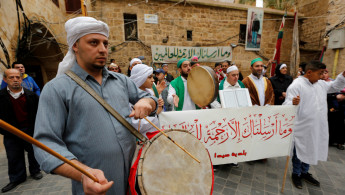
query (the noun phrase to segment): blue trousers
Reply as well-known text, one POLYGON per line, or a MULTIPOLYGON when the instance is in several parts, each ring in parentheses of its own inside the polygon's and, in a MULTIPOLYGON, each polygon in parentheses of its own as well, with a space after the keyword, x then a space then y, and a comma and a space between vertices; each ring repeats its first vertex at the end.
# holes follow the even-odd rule
POLYGON ((309 170, 310 165, 299 160, 296 154, 296 150, 294 146, 292 161, 293 166, 293 170, 292 172, 293 174, 297 174, 299 176, 302 174, 300 173, 304 173, 304 174, 308 172, 309 170))
POLYGON ((259 32, 255 31, 252 31, 252 43, 256 45, 257 43, 257 33, 259 32))

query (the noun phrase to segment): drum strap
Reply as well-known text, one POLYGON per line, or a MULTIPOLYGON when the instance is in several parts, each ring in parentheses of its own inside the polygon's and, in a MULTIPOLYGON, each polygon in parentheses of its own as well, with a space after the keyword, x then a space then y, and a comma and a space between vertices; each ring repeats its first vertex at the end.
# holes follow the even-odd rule
POLYGON ((104 107, 110 114, 114 117, 125 127, 136 137, 140 140, 145 143, 147 140, 144 136, 137 131, 129 122, 125 119, 112 107, 100 96, 85 82, 77 75, 73 72, 69 70, 65 74, 67 75, 79 85, 86 91, 104 107))

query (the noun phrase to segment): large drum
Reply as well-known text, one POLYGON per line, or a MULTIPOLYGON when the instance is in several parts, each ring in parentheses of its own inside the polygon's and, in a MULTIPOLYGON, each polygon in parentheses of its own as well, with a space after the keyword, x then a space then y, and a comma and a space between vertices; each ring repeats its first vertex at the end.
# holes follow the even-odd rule
POLYGON ((208 105, 214 101, 217 97, 218 95, 219 87, 217 79, 216 80, 217 77, 213 69, 207 66, 197 66, 192 69, 188 76, 187 83, 188 92, 193 102, 198 105, 203 107, 208 105))
MULTIPOLYGON (((142 148, 136 161, 138 166, 136 176, 137 181, 131 183, 137 183, 140 189, 140 193, 144 195, 178 194, 185 195, 190 194, 207 195, 212 194, 213 186, 213 170, 209 153, 202 143, 194 136, 187 131, 183 130, 166 130, 165 133, 171 137, 175 141, 183 147, 200 161, 200 164, 192 158, 161 133, 159 133, 152 138, 149 143, 142 148)), ((131 171, 133 171, 133 166, 131 171)))

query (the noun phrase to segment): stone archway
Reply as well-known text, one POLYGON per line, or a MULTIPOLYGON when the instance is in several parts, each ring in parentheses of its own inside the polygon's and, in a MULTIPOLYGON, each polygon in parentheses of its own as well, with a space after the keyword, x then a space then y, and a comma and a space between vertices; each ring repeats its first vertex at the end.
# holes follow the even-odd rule
POLYGON ((57 70, 59 62, 61 62, 64 56, 63 52, 60 47, 64 48, 68 47, 66 45, 62 45, 57 42, 55 38, 52 34, 43 24, 39 23, 35 23, 30 25, 31 33, 31 40, 27 44, 27 48, 28 53, 21 59, 26 65, 26 73, 33 77, 38 85, 42 89, 43 85, 55 77, 57 70))

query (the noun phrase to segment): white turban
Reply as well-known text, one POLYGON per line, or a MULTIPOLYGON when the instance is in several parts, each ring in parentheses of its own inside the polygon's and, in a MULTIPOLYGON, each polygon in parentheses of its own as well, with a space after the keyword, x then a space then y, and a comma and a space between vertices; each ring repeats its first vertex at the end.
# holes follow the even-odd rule
POLYGON ((153 68, 148 66, 144 64, 138 64, 132 68, 130 79, 135 83, 135 84, 138 88, 142 86, 140 85, 143 85, 149 76, 153 74, 153 68))
POLYGON ((130 68, 134 62, 140 62, 138 63, 142 64, 142 61, 138 58, 133 58, 130 62, 130 68))
POLYGON ((233 71, 238 70, 237 66, 233 65, 234 66, 229 66, 231 67, 227 68, 227 73, 229 73, 233 71))
POLYGON ((74 52, 72 48, 75 42, 82 37, 88 34, 92 34, 94 33, 101 34, 107 37, 109 37, 109 28, 107 24, 94 18, 90 17, 77 17, 67 21, 65 24, 65 28, 67 35, 67 41, 69 48, 68 52, 67 53, 62 62, 59 63, 58 72, 57 71, 57 76, 63 74, 72 67, 76 60, 76 58, 74 52))
POLYGON ((287 65, 286 64, 282 64, 279 69, 280 70, 285 67, 287 67, 287 65))

